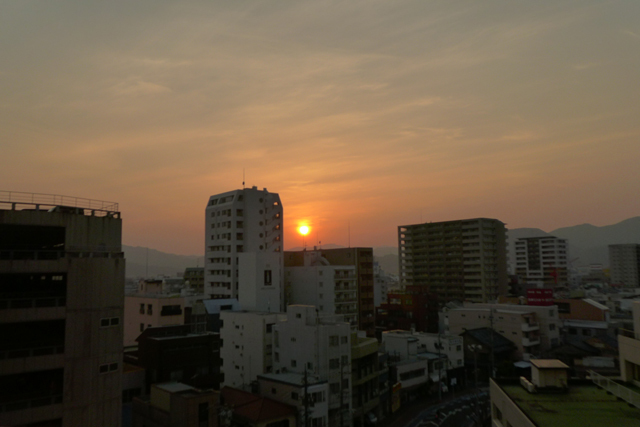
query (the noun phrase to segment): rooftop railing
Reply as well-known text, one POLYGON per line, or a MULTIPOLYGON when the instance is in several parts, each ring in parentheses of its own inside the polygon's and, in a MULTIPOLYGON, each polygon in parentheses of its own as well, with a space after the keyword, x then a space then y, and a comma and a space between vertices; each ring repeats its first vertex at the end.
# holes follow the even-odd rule
POLYGON ((0 190, 0 206, 5 205, 10 205, 11 210, 33 209, 38 210, 48 208, 73 208, 91 211, 89 215, 104 216, 111 215, 119 217, 119 207, 118 203, 106 201, 102 201, 61 195, 5 191, 0 190))
POLYGON ((638 408, 640 408, 640 394, 608 378, 593 371, 587 371, 590 376, 592 381, 598 386, 611 393, 617 397, 638 408))

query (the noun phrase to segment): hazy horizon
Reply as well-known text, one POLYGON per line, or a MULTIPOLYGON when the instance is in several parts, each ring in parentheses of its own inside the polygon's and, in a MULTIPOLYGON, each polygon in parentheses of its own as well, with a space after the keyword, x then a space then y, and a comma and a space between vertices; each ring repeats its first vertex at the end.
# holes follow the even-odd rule
POLYGON ((313 227, 307 241, 356 246, 396 246, 398 225, 481 217, 498 218, 510 228, 535 227, 548 231, 577 224, 610 225, 639 215, 640 91, 640 2, 618 1, 497 2, 373 1, 276 2, 136 1, 91 2, 69 1, 41 2, 3 2, 0 17, 0 142, 0 177, 3 190, 60 194, 118 202, 123 216, 123 243, 179 254, 199 254, 204 246, 204 212, 209 195, 242 188, 243 170, 247 187, 255 186, 279 193, 284 207, 285 247, 302 246, 294 228, 304 220, 313 227))

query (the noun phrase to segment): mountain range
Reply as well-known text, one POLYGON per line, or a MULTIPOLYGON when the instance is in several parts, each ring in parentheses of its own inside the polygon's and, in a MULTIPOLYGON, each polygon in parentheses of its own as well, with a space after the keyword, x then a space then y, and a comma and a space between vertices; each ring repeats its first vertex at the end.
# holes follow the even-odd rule
MULTIPOLYGON (((514 243, 517 238, 553 236, 569 240, 569 259, 574 267, 583 267, 592 264, 601 264, 608 268, 608 245, 613 244, 635 243, 640 244, 640 216, 622 221, 616 224, 598 227, 590 224, 584 224, 561 228, 548 232, 535 228, 524 228, 510 229, 508 233, 508 243, 510 259, 515 259, 513 252, 514 243)), ((122 245, 127 261, 126 273, 127 277, 137 277, 163 275, 174 276, 178 273, 182 273, 186 267, 204 266, 204 257, 179 255, 161 252, 153 249, 122 245)), ((384 246, 374 248, 374 256, 384 271, 394 274, 398 274, 398 254, 397 247, 384 246)), ((326 244, 322 248, 340 248, 345 246, 326 244)), ((298 247, 289 250, 299 250, 303 249, 298 247)))

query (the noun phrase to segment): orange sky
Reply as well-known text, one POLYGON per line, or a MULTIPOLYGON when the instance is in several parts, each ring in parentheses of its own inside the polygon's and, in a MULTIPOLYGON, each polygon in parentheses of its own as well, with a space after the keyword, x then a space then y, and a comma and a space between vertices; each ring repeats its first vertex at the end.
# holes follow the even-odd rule
POLYGON ((479 2, 397 1, 187 1, 39 2, 3 2, 0 15, 0 190, 63 194, 119 202, 124 218, 124 243, 184 254, 203 253, 204 210, 209 195, 242 187, 242 172, 246 169, 246 183, 280 193, 285 211, 285 248, 302 245, 294 229, 305 219, 314 227, 308 240, 347 245, 349 223, 352 246, 396 245, 397 225, 484 216, 501 219, 511 227, 537 227, 546 230, 587 222, 603 226, 640 214, 640 78, 640 1, 479 2))

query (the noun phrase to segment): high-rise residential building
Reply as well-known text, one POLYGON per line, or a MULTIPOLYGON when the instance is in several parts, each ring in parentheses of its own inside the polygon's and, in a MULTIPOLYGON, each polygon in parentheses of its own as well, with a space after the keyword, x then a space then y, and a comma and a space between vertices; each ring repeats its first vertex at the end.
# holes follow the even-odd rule
POLYGON ((283 311, 284 290, 282 285, 283 263, 283 210, 279 195, 252 187, 211 196, 206 208, 205 233, 205 294, 215 299, 237 298, 244 309, 273 312, 283 311))
POLYGON ((538 288, 549 288, 554 289, 568 286, 569 281, 568 274, 568 265, 567 261, 568 251, 568 245, 567 240, 558 238, 554 236, 546 236, 542 237, 521 238, 516 240, 515 244, 516 264, 516 273, 520 280, 529 285, 533 285, 538 288))
POLYGON ((336 314, 343 315, 345 321, 350 323, 353 330, 357 330, 358 323, 357 291, 355 266, 337 266, 329 265, 328 260, 322 256, 320 251, 303 251, 304 266, 285 266, 285 289, 287 290, 288 304, 314 305, 322 314, 336 314))
POLYGON ((121 426, 122 390, 123 310, 125 262, 121 246, 122 222, 117 204, 63 196, 7 192, 0 192, 0 338, 0 425, 95 426, 121 426))
POLYGON ((479 218, 462 220, 398 226, 400 285, 412 285, 427 286, 431 292, 436 293, 441 304, 453 300, 467 300, 475 302, 488 302, 507 292, 507 279, 506 230, 504 223, 495 219, 479 218))
MULTIPOLYGON (((368 336, 375 336, 374 301, 373 255, 373 248, 355 247, 353 248, 317 249, 321 257, 325 259, 329 266, 351 266, 355 267, 355 272, 357 295, 357 313, 358 329, 366 332, 368 336)), ((304 266, 304 253, 307 251, 291 252, 287 251, 285 254, 285 267, 289 267, 304 266)))
POLYGON ((615 245, 609 245, 609 251, 611 275, 611 284, 618 285, 622 285, 625 287, 640 287, 640 244, 619 244, 615 245))

